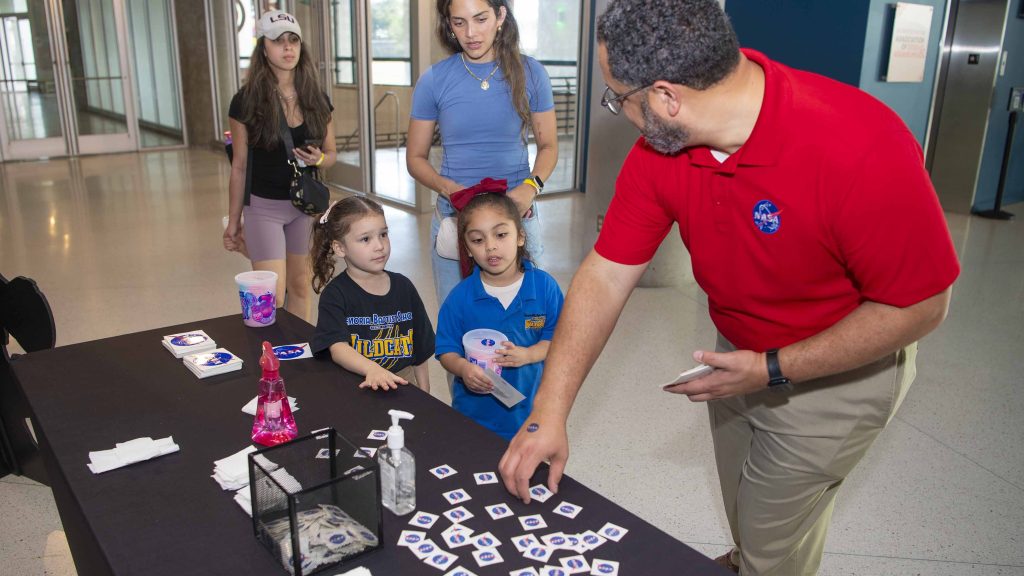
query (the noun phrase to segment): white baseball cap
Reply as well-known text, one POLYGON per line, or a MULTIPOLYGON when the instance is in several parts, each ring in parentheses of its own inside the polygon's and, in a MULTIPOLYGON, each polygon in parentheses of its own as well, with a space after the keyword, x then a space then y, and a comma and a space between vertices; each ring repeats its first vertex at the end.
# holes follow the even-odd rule
POLYGON ((256 38, 265 37, 271 40, 275 40, 282 34, 286 32, 291 32, 302 38, 301 29, 295 17, 285 12, 277 10, 272 10, 264 13, 257 22, 255 28, 255 34, 256 38))

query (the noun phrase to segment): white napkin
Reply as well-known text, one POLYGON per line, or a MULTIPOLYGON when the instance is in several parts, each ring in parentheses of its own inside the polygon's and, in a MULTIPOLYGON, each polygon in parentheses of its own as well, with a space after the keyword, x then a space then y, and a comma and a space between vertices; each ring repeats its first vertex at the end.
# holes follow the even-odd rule
MULTIPOLYGON (((211 477, 225 490, 237 491, 249 485, 248 455, 257 450, 254 446, 249 446, 228 457, 215 461, 214 473, 211 477)), ((277 470, 278 466, 261 455, 256 457, 263 466, 269 471, 277 470)))
MULTIPOLYGON (((242 408, 243 412, 250 415, 255 416, 257 412, 258 399, 258 395, 242 408)), ((299 408, 295 397, 288 396, 290 406, 292 413, 297 412, 299 408)))
POLYGON ((174 443, 172 435, 155 441, 149 437, 139 438, 121 443, 117 443, 115 449, 89 452, 90 463, 86 465, 95 475, 135 463, 178 451, 180 447, 174 443))
POLYGON ((252 516, 251 501, 251 492, 248 485, 235 492, 234 500, 239 506, 243 508, 250 517, 252 516))

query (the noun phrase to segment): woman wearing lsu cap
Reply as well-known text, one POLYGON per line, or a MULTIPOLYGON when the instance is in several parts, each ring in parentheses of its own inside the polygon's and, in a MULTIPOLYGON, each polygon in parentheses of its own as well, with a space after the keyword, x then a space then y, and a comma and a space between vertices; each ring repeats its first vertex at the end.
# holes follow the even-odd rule
POLYGON ((520 211, 527 234, 527 247, 534 259, 543 252, 536 207, 532 201, 556 166, 558 151, 555 110, 550 80, 543 66, 534 59, 520 53, 518 27, 506 0, 437 0, 437 33, 440 41, 452 55, 430 67, 419 79, 414 92, 408 136, 407 167, 411 177, 439 194, 431 234, 432 262, 439 307, 461 278, 458 260, 443 259, 436 248, 441 221, 456 213, 449 200, 451 194, 476 184, 486 177, 507 180, 508 192, 520 211), (428 160, 435 124, 440 128, 444 154, 440 171, 435 170, 428 160), (526 134, 532 129, 538 151, 532 169, 529 164, 526 134))
POLYGON ((242 218, 244 213, 244 243, 254 270, 269 270, 278 274, 277 305, 286 304, 287 310, 309 321, 311 315, 311 267, 309 257, 312 218, 291 205, 289 193, 293 170, 289 164, 282 135, 282 115, 291 131, 295 157, 308 165, 323 169, 335 164, 336 153, 331 104, 317 81, 315 64, 301 40, 301 29, 293 15, 278 11, 267 11, 256 23, 257 40, 245 84, 230 102, 229 115, 234 146, 229 191, 229 217, 223 240, 226 250, 240 251, 243 241, 242 218))

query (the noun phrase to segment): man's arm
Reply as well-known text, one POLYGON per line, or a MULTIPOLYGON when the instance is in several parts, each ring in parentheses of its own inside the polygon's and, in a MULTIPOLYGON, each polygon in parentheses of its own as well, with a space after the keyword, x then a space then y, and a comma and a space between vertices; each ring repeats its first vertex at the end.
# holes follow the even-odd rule
MULTIPOLYGON (((902 308, 866 301, 844 318, 829 328, 813 336, 780 349, 779 360, 782 373, 796 385, 817 378, 848 371, 867 364, 894 352, 922 338, 941 324, 947 314, 952 287, 947 287, 944 291, 910 306, 902 308)), ((698 351, 693 355, 695 359, 718 368, 714 373, 703 378, 671 388, 671 392, 687 394, 692 401, 702 401, 750 393, 767 387, 768 375, 764 354, 747 351, 720 353, 698 351)))
POLYGON ((617 264, 591 251, 573 278, 550 348, 540 386, 534 401, 532 412, 513 440, 500 462, 499 467, 504 483, 510 493, 529 503, 529 481, 541 461, 550 459, 548 488, 555 493, 568 457, 568 443, 565 429, 568 416, 579 388, 604 347, 628 298, 646 268, 646 264, 634 265, 617 264))

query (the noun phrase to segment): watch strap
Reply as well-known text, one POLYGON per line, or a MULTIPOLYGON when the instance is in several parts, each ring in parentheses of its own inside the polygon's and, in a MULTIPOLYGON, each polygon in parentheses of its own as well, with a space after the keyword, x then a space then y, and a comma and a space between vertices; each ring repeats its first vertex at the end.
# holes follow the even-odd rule
POLYGON ((536 183, 538 190, 538 191, 542 191, 545 185, 543 181, 539 176, 535 175, 531 175, 532 180, 536 183))
POLYGON ((765 352, 767 367, 769 378, 768 387, 774 387, 789 384, 790 380, 783 375, 781 369, 778 359, 779 348, 770 349, 765 352))

